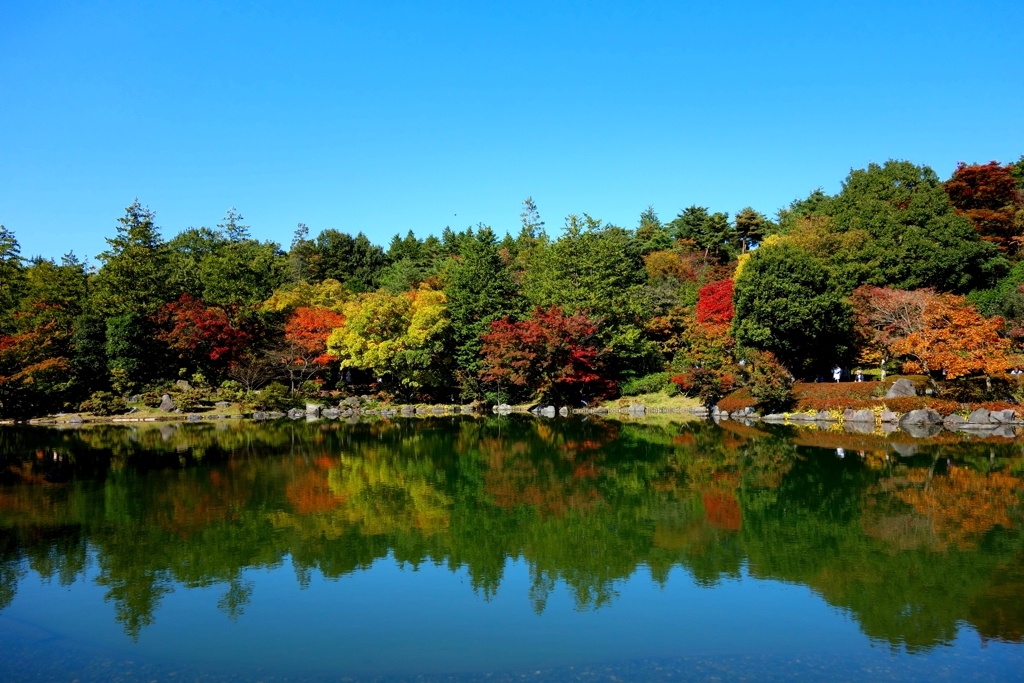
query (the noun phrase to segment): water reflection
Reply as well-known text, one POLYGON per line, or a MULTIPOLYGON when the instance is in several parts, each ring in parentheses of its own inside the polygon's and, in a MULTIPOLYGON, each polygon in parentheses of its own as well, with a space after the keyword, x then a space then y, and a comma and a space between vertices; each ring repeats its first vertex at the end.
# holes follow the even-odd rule
POLYGON ((27 571, 64 585, 89 577, 103 587, 125 632, 134 638, 159 616, 161 598, 171 591, 217 584, 224 590, 218 605, 229 619, 243 619, 254 590, 243 570, 277 567, 290 560, 302 585, 316 572, 329 579, 364 570, 388 555, 414 566, 428 561, 467 570, 473 590, 490 599, 500 590, 508 558, 522 558, 530 566, 529 600, 540 614, 557 584, 565 583, 578 609, 598 609, 616 600, 616 584, 642 570, 663 583, 673 568, 682 567, 703 587, 742 575, 805 585, 851 615, 868 637, 915 652, 950 642, 965 622, 987 639, 1020 643, 1024 637, 1024 550, 1019 529, 1024 460, 1019 443, 1001 438, 962 440, 945 433, 929 439, 742 425, 701 423, 449 418, 356 424, 279 422, 127 427, 108 425, 69 430, 10 427, 0 433, 0 610, 11 602, 27 571))

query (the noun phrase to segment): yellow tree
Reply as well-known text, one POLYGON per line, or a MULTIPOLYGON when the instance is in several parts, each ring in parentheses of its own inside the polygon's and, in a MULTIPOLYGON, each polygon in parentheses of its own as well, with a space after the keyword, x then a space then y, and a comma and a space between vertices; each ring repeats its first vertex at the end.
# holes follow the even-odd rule
POLYGON ((342 307, 346 322, 332 332, 327 342, 328 354, 339 359, 342 367, 369 371, 380 378, 385 376, 404 387, 413 388, 435 385, 441 381, 443 369, 443 337, 449 326, 445 295, 424 285, 415 291, 392 295, 383 290, 362 294, 342 307))

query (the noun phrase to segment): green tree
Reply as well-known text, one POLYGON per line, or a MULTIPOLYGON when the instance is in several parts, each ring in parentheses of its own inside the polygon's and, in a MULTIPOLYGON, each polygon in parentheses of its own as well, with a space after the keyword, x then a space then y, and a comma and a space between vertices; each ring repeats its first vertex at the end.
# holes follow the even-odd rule
POLYGON ((851 315, 841 293, 833 282, 825 265, 813 256, 791 244, 783 243, 760 248, 752 252, 747 263, 734 285, 735 317, 733 321, 733 333, 739 345, 772 352, 784 365, 808 376, 828 365, 842 360, 846 355, 851 332, 851 315))
POLYGON ((851 171, 838 195, 823 204, 822 213, 833 219, 826 229, 842 237, 841 248, 832 249, 829 258, 834 274, 848 292, 863 283, 909 290, 932 286, 939 291, 964 292, 989 286, 1005 271, 1006 263, 995 245, 981 241, 968 220, 957 214, 935 172, 926 166, 917 166, 909 162, 890 160, 883 165, 871 164, 865 169, 851 171))
POLYGON ((361 232, 354 238, 348 234, 332 230, 324 230, 313 240, 308 266, 309 278, 314 281, 333 279, 340 282, 353 292, 360 292, 372 290, 378 285, 380 270, 387 265, 387 257, 381 247, 375 245, 361 232))
POLYGON ((483 344, 481 336, 489 332, 493 321, 509 317, 517 317, 525 308, 508 264, 500 252, 496 238, 490 227, 480 225, 474 235, 472 230, 467 231, 468 237, 462 241, 459 258, 453 261, 446 271, 444 291, 447 298, 448 315, 451 322, 450 332, 453 343, 455 364, 465 398, 476 398, 482 393, 476 379, 482 362, 480 354, 483 344))
POLYGON ((111 316, 131 313, 149 316, 155 312, 174 295, 168 283, 168 251, 154 223, 154 214, 136 200, 126 210, 125 216, 118 219, 117 236, 107 239, 108 249, 98 257, 103 264, 95 280, 93 297, 98 310, 105 315, 111 316))
POLYGON ((18 307, 24 292, 25 278, 23 260, 20 254, 20 246, 14 234, 5 227, 0 224, 0 333, 9 332, 13 329, 13 314, 18 307))
POLYGON ((706 258, 713 257, 724 262, 728 261, 736 250, 737 237, 735 229, 729 221, 728 214, 719 212, 711 214, 706 207, 693 205, 680 212, 676 218, 667 225, 674 238, 692 241, 704 253, 706 258))
POLYGON ((741 244, 741 252, 745 252, 752 247, 758 245, 763 238, 768 227, 768 221, 764 215, 756 211, 751 207, 746 207, 737 213, 734 220, 736 234, 741 244))

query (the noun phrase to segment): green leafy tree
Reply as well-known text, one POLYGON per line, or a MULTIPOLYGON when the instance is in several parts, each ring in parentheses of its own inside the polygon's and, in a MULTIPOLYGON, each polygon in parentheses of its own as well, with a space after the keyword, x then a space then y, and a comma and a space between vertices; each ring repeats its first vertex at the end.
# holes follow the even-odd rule
POLYGON ((764 236, 768 227, 768 221, 764 215, 756 211, 751 207, 746 207, 737 213, 734 220, 735 231, 741 245, 741 252, 745 252, 752 247, 760 243, 764 236))
POLYGON ((851 331, 851 316, 842 294, 831 279, 827 268, 817 258, 793 245, 784 243, 763 247, 752 252, 747 263, 734 285, 735 317, 733 321, 733 333, 739 345, 773 353, 785 366, 796 369, 806 376, 846 357, 851 331))
POLYGON ((1006 262, 995 245, 981 241, 968 220, 956 213, 940 181, 932 169, 907 162, 890 160, 883 165, 871 164, 865 169, 851 171, 838 195, 823 205, 823 213, 832 219, 827 230, 842 237, 841 243, 829 256, 831 267, 847 292, 862 284, 908 289, 932 287, 940 291, 964 292, 988 286, 1005 271, 1006 262))
POLYGON ((705 258, 713 257, 724 262, 729 260, 736 249, 737 238, 735 228, 729 221, 728 213, 709 213, 707 208, 694 205, 683 210, 668 226, 673 238, 692 241, 705 254, 705 258))

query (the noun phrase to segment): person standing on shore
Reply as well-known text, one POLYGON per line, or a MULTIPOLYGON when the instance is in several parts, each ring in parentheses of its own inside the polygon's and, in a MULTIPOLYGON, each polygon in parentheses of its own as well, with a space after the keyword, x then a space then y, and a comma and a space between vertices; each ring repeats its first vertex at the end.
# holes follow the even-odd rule
POLYGON ((841 367, 837 365, 833 368, 832 373, 833 378, 835 382, 839 383, 842 375, 842 371, 841 367))

